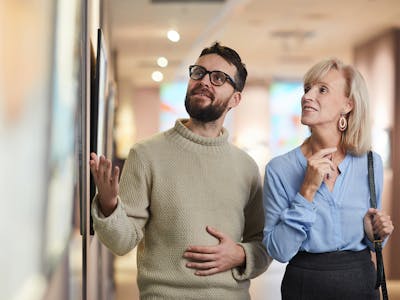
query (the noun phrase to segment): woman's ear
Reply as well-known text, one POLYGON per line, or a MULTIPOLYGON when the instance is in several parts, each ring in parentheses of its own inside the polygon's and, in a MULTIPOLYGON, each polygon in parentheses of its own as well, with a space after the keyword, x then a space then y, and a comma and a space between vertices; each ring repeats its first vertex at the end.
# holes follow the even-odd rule
POLYGON ((343 113, 346 114, 347 114, 353 110, 354 106, 354 101, 350 99, 349 98, 344 108, 343 113))

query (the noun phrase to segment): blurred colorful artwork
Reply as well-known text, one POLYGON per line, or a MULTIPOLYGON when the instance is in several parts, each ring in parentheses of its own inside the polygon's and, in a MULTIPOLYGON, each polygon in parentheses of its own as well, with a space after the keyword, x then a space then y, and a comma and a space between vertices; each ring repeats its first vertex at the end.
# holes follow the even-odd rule
POLYGON ((300 120, 301 116, 301 98, 303 94, 303 84, 299 81, 273 81, 270 86, 270 120, 271 124, 270 129, 270 149, 272 157, 285 153, 300 145, 305 138, 309 135, 308 127, 301 124, 300 120))
POLYGON ((160 88, 161 109, 160 120, 160 131, 163 131, 173 127, 177 118, 187 118, 188 116, 187 112, 186 112, 184 103, 186 94, 187 82, 185 81, 177 81, 179 82, 168 83, 162 84, 160 88))

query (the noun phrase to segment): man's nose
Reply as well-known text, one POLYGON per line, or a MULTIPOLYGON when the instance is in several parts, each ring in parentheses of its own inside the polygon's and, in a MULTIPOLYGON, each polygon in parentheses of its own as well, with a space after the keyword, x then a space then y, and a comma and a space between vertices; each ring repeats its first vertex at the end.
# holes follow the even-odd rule
POLYGON ((207 86, 210 86, 211 84, 211 82, 210 73, 206 73, 200 81, 203 84, 207 86))

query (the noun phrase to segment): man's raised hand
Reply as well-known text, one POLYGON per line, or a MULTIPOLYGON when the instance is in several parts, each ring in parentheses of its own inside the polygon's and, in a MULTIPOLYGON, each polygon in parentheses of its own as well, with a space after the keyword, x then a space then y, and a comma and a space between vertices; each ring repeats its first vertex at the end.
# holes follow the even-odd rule
POLYGON ((99 158, 95 153, 91 153, 90 158, 90 169, 94 179, 96 185, 98 190, 98 197, 101 211, 106 217, 112 214, 115 209, 117 205, 117 198, 119 190, 119 185, 118 181, 119 177, 119 168, 115 166, 112 170, 112 165, 111 160, 107 159, 102 154, 99 158))

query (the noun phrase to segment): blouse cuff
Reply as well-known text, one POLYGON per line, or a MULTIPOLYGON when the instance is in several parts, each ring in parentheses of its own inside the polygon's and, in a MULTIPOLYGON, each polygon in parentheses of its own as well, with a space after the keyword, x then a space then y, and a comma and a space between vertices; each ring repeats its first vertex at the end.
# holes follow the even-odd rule
POLYGON ((316 209, 316 205, 313 200, 312 202, 309 201, 298 192, 295 197, 293 203, 294 206, 302 207, 306 209, 314 212, 316 209))

